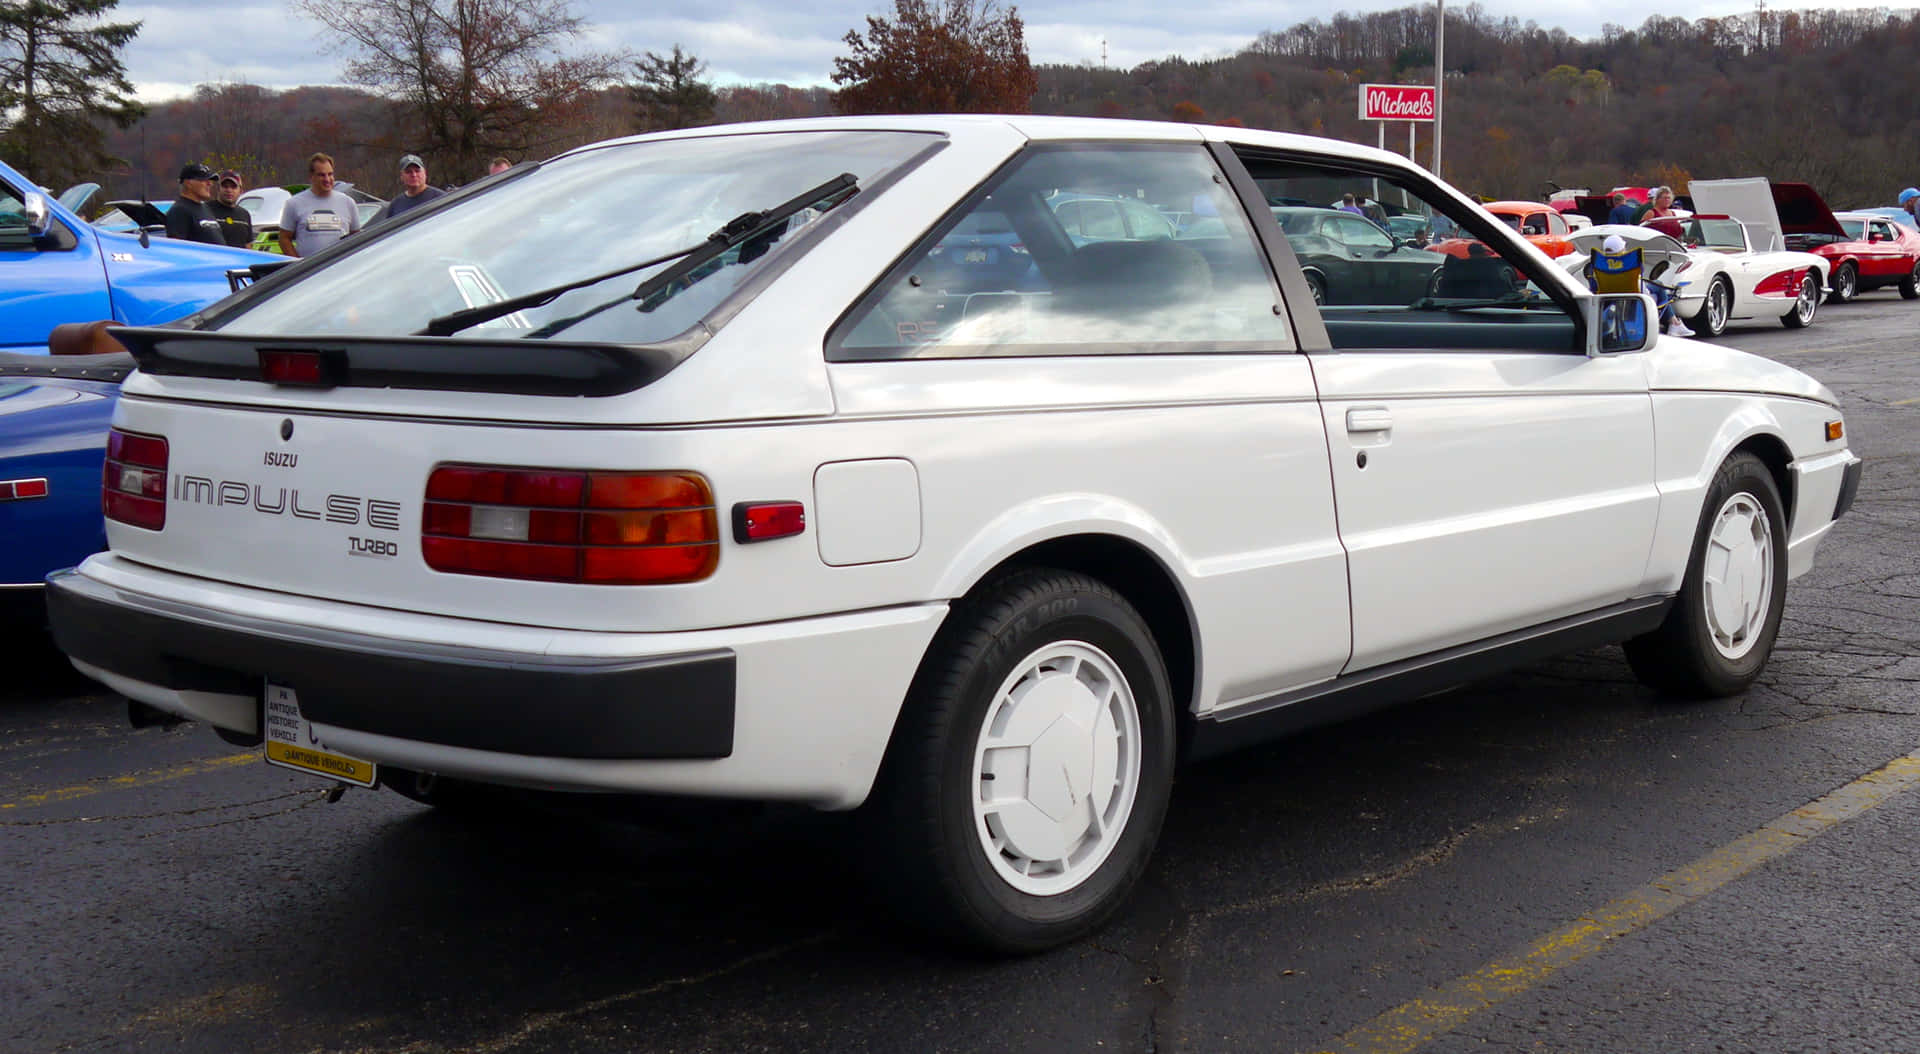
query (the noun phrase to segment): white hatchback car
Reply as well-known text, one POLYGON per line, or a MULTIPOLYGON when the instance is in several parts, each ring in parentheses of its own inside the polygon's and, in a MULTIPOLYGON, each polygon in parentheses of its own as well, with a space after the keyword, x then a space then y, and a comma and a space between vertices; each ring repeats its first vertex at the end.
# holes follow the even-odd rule
POLYGON ((1659 690, 1690 695, 1739 693, 1760 674, 1778 630, 1787 579, 1804 572, 1860 480, 1832 392, 1796 370, 1731 350, 1658 337, 1646 296, 1597 297, 1471 201, 1396 155, 1347 143, 1246 129, 1056 118, 884 116, 682 130, 582 148, 273 274, 176 328, 116 330, 141 363, 118 404, 103 485, 111 550, 49 580, 56 635, 78 668, 138 702, 205 722, 276 763, 449 805, 482 784, 863 806, 883 888, 919 924, 990 949, 1037 950, 1088 933, 1116 910, 1150 858, 1178 762, 1565 651, 1624 640, 1634 668, 1659 690), (1432 274, 1405 285, 1350 261, 1373 295, 1319 309, 1270 208, 1377 181, 1478 234, 1494 255, 1435 259, 1432 274), (1059 210, 1087 200, 1135 202, 1208 220, 1147 238, 1125 224, 1063 227, 1059 210))

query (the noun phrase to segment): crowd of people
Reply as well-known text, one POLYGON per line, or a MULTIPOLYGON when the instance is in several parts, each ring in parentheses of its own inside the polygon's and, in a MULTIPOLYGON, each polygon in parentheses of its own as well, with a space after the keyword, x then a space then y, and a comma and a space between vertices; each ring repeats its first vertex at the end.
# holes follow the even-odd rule
MULTIPOLYGON (((165 213, 165 232, 171 238, 240 247, 254 244, 253 216, 238 204, 245 183, 240 173, 231 169, 217 173, 201 162, 183 165, 178 177, 180 191, 165 213)), ((356 200, 338 189, 334 158, 324 153, 314 153, 307 162, 308 186, 285 201, 278 219, 276 238, 280 252, 291 257, 309 256, 363 229, 356 200)), ((400 190, 370 222, 376 223, 399 216, 445 195, 448 190, 431 184, 423 158, 410 152, 399 159, 400 190)), ((489 176, 510 168, 513 162, 497 156, 489 162, 489 176)))

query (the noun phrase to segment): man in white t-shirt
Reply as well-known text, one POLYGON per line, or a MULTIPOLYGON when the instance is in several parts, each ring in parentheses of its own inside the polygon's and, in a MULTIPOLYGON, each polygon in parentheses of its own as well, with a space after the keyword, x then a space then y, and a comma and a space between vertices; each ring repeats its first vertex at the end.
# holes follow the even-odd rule
POLYGON ((361 229, 355 202, 347 194, 334 192, 335 174, 333 159, 324 153, 315 153, 309 160, 310 188, 290 198, 283 208, 278 235, 281 251, 288 256, 299 257, 310 256, 361 229))

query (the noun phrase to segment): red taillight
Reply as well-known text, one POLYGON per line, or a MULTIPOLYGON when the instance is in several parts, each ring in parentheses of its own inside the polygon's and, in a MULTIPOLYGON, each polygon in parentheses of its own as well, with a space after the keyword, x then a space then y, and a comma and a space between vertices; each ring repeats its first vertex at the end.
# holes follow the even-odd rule
POLYGON ((1798 296, 1802 282, 1803 269, 1793 269, 1768 276, 1755 285, 1755 295, 1798 296))
POLYGON ((260 350, 258 354, 262 376, 265 381, 276 384, 317 386, 330 384, 321 353, 317 351, 286 351, 260 350))
POLYGON ((535 580, 623 585, 691 582, 709 577, 717 565, 720 538, 711 489, 704 476, 686 472, 615 473, 452 465, 435 468, 428 480, 422 520, 422 553, 429 567, 443 572, 535 580))
POLYGON ((168 442, 162 437, 125 432, 113 428, 109 434, 103 470, 102 509, 107 519, 157 531, 165 527, 168 442))

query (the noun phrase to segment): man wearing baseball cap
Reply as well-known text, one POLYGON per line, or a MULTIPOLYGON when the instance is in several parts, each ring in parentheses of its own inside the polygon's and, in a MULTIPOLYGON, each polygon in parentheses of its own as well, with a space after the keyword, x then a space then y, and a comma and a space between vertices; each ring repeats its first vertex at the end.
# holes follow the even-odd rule
POLYGON ((237 202, 243 186, 242 178, 237 171, 230 169, 218 174, 214 200, 208 203, 209 210, 219 224, 219 228, 226 245, 245 248, 251 245, 253 238, 250 212, 238 206, 237 202))
POLYGON ((184 166, 179 173, 180 194, 170 205, 165 217, 165 227, 168 238, 194 241, 218 245, 226 244, 218 223, 206 204, 213 196, 214 172, 206 165, 195 162, 184 166))
POLYGON ((407 154, 400 159, 400 171, 403 191, 394 197, 382 211, 379 220, 395 218, 412 209, 444 195, 445 191, 430 185, 422 159, 416 154, 407 154))

